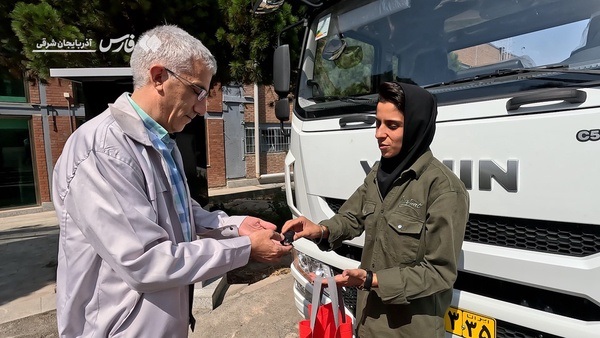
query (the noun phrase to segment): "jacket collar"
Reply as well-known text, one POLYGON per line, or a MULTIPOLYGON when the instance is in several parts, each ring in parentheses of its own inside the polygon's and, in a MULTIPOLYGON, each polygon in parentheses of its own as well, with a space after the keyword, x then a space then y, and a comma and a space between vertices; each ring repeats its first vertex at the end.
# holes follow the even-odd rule
POLYGON ((113 117, 125 134, 134 140, 146 146, 152 146, 149 136, 141 118, 132 106, 127 97, 128 93, 124 92, 113 104, 109 104, 109 110, 113 117))
POLYGON ((433 156, 432 151, 429 149, 418 158, 408 170, 414 172, 415 174, 416 179, 420 179, 419 178, 425 171, 429 166, 432 160, 433 160, 433 156))
MULTIPOLYGON (((402 172, 400 176, 396 181, 401 177, 403 177, 408 174, 412 172, 414 175, 415 179, 419 179, 419 178, 425 171, 429 166, 434 157, 433 156, 432 151, 429 149, 419 157, 409 168, 402 172)), ((376 181, 376 175, 378 168, 379 170, 380 163, 378 160, 374 165, 371 172, 373 180, 376 181)))

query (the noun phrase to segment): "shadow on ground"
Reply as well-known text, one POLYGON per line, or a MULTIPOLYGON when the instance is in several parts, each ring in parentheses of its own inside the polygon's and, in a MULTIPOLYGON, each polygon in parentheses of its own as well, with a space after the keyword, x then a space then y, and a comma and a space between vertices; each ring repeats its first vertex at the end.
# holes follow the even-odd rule
POLYGON ((26 296, 42 288, 55 282, 58 245, 58 227, 52 226, 29 225, 0 232, 0 255, 2 263, 0 267, 0 306, 18 298, 26 296))

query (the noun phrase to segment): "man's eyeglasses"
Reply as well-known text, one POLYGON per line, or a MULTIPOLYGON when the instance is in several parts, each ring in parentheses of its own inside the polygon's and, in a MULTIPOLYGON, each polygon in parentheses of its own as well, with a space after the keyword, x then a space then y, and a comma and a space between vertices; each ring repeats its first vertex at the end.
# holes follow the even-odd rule
POLYGON ((198 101, 203 101, 208 95, 208 94, 207 90, 199 86, 192 83, 188 80, 184 78, 183 78, 174 72, 167 68, 165 68, 166 71, 171 74, 180 81, 189 87, 194 91, 194 93, 198 95, 198 101))

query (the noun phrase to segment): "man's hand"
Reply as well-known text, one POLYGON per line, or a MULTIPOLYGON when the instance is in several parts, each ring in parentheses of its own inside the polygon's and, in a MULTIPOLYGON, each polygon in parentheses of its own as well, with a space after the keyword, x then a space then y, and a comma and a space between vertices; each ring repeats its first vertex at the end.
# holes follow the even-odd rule
POLYGON ((251 242, 251 250, 250 257, 255 260, 260 262, 271 263, 278 262, 281 257, 287 254, 292 250, 293 246, 284 246, 279 242, 283 240, 283 236, 273 230, 268 230, 265 229, 261 230, 256 230, 249 235, 251 242))
POLYGON ((256 217, 248 216, 242 222, 239 227, 238 230, 240 236, 248 236, 252 233, 259 230, 271 230, 275 231, 277 228, 275 224, 268 222, 256 217))
POLYGON ((295 240, 302 237, 312 239, 317 239, 321 238, 322 234, 324 235, 323 238, 327 238, 328 234, 323 234, 322 229, 320 225, 314 223, 303 216, 290 220, 285 223, 282 228, 281 233, 285 233, 289 230, 293 230, 295 232, 294 239, 295 240))
MULTIPOLYGON (((342 272, 342 274, 335 275, 334 278, 338 286, 343 287, 358 287, 364 285, 365 279, 366 281, 367 274, 366 270, 362 269, 347 269, 342 272)), ((310 273, 311 282, 313 282, 316 277, 315 273, 310 273)), ((325 278, 322 283, 327 286, 327 280, 325 278)))

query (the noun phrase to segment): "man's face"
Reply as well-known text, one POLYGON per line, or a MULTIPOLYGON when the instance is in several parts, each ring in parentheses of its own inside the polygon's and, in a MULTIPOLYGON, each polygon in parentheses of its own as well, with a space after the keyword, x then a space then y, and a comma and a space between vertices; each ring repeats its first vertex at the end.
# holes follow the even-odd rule
POLYGON ((393 103, 387 102, 378 102, 376 110, 376 131, 375 135, 383 158, 391 158, 400 153, 402 147, 404 132, 404 115, 393 103))
POLYGON ((202 61, 196 61, 193 65, 192 73, 174 73, 165 69, 164 71, 168 77, 164 84, 164 96, 161 101, 160 108, 163 120, 159 122, 169 133, 181 132, 187 124, 195 117, 199 115, 203 116, 206 111, 207 99, 198 100, 198 96, 201 88, 208 91, 212 77, 212 73, 204 65, 202 61))

